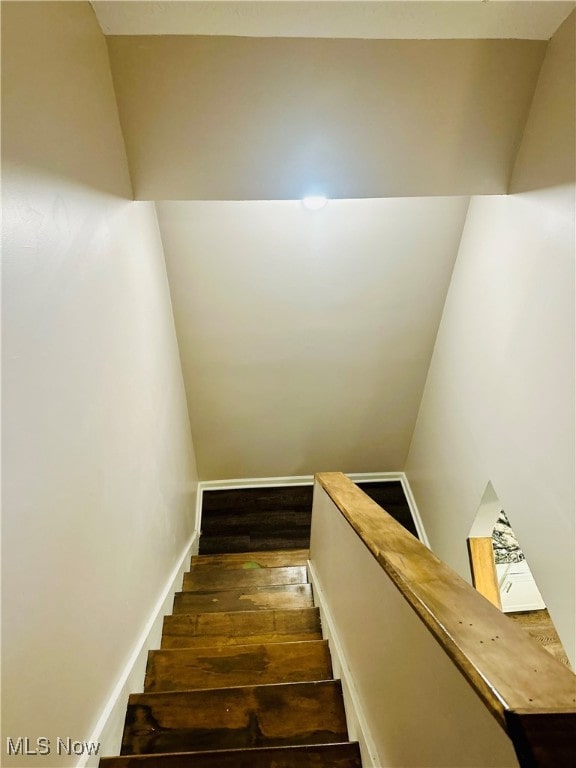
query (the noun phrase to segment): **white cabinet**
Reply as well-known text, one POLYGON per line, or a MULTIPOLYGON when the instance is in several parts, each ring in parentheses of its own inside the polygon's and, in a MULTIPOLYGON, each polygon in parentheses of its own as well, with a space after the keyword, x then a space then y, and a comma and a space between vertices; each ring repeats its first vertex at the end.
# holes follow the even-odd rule
POLYGON ((500 593, 503 612, 511 612, 544 609, 545 605, 538 589, 527 562, 524 560, 518 563, 505 563, 496 565, 500 593))

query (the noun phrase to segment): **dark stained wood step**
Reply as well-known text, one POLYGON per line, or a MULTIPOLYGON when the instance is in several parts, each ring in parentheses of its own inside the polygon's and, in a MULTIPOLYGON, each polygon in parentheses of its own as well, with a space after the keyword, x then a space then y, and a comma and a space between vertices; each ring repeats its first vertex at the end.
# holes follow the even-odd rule
POLYGON ((134 694, 130 696, 124 732, 121 754, 165 753, 207 749, 239 749, 250 747, 330 743, 348 741, 341 687, 338 681, 325 681, 242 687, 186 692, 134 694))
POLYGON ((331 744, 262 748, 251 748, 240 750, 221 750, 191 753, 145 755, 101 758, 100 768, 362 768, 358 743, 344 742, 336 744, 331 744))
POLYGON ((149 655, 144 688, 145 692, 176 691, 249 685, 329 680, 332 676, 332 667, 327 641, 307 641, 309 642, 258 644, 219 648, 187 649, 151 651, 149 655))
POLYGON ((321 626, 318 608, 307 608, 300 610, 278 610, 181 614, 165 616, 161 645, 162 649, 216 646, 226 646, 251 643, 289 642, 321 639, 321 626))
MULTIPOLYGON (((285 549, 292 547, 309 547, 309 538, 313 488, 309 486, 295 486, 206 490, 203 495, 202 516, 202 535, 200 541, 200 553, 239 552, 250 550, 285 549)), ((358 486, 412 533, 416 535, 416 527, 400 480, 361 481, 358 486)))
POLYGON ((297 549, 288 549, 279 551, 257 552, 249 552, 193 556, 191 562, 191 571, 195 572, 199 569, 220 570, 225 569, 244 569, 249 570, 262 568, 306 565, 309 557, 309 551, 306 547, 297 549))
POLYGON ((188 572, 184 574, 182 591, 222 590, 233 589, 237 587, 262 586, 272 586, 308 583, 307 566, 290 566, 288 567, 273 567, 267 568, 224 570, 217 572, 208 570, 188 572))
POLYGON ((180 592, 175 594, 173 613, 218 612, 308 608, 313 606, 312 590, 310 584, 301 585, 254 587, 217 591, 193 592, 180 592))
POLYGON ((202 531, 199 544, 200 553, 207 553, 280 550, 295 548, 309 548, 313 489, 311 484, 306 486, 267 487, 213 490, 204 492, 202 500, 202 531))
POLYGON ((406 499, 401 483, 398 479, 397 481, 372 481, 355 483, 362 490, 379 505, 385 509, 389 514, 415 536, 418 537, 417 532, 410 508, 406 499))

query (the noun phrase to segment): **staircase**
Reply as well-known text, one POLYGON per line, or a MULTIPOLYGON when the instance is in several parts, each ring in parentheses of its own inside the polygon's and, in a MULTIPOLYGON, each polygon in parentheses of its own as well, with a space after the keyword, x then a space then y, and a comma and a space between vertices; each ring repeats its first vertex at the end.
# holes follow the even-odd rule
POLYGON ((190 571, 184 575, 182 592, 175 594, 173 615, 165 617, 161 650, 150 651, 143 693, 130 695, 120 757, 101 758, 100 768, 322 768, 361 768, 358 744, 349 742, 340 683, 333 679, 328 643, 322 639, 318 609, 313 606, 312 590, 307 578, 307 550, 296 550, 193 556, 190 571))

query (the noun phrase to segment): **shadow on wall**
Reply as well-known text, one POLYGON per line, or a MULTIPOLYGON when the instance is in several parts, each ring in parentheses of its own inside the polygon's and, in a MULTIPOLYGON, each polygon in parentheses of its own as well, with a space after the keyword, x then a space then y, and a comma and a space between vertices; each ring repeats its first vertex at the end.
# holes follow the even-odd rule
POLYGON ((573 74, 576 70, 576 50, 573 42, 576 38, 576 11, 573 11, 549 42, 545 60, 541 70, 531 112, 517 157, 509 193, 518 193, 573 184, 576 164, 575 121, 576 111, 576 93, 574 89, 573 74), (555 148, 553 152, 542 152, 538 150, 544 143, 555 148))
POLYGON ((2 3, 2 106, 4 117, 2 128, 2 149, 3 163, 9 160, 20 170, 28 167, 39 173, 63 179, 129 200, 134 199, 121 135, 105 38, 95 24, 92 10, 87 3, 67 3, 66 14, 62 13, 58 3, 45 3, 43 10, 46 25, 50 25, 50 16, 61 29, 60 35, 45 35, 40 45, 31 45, 27 31, 38 25, 37 3, 2 3), (46 62, 78 61, 78 51, 82 51, 80 66, 75 67, 73 79, 55 65, 47 67, 46 62), (22 94, 31 92, 42 95, 41 99, 23 99, 22 94), (17 53, 23 50, 27 51, 25 67, 17 53), (10 24, 12 15, 17 17, 18 23, 10 24), (22 15, 28 16, 28 24, 22 22, 22 15))

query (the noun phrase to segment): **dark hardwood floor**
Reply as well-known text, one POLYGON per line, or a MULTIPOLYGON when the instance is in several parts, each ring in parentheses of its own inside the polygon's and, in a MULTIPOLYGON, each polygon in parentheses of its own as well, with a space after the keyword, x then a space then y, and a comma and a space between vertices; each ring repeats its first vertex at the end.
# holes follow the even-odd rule
POLYGON ((550 653, 562 663, 570 668, 571 666, 554 624, 547 609, 539 610, 504 614, 522 626, 530 635, 534 639, 538 642, 550 653))
MULTIPOLYGON (((203 497, 200 554, 211 554, 309 548, 313 489, 313 485, 293 486, 204 491, 203 497)), ((414 535, 418 536, 400 481, 383 482, 358 483, 360 488, 414 535)))
POLYGON ((379 481, 377 482, 357 483, 358 487, 362 489, 365 493, 388 512, 395 520, 401 524, 411 533, 418 538, 417 532, 411 512, 400 481, 393 481, 385 482, 379 481))
POLYGON ((203 497, 200 554, 208 554, 309 548, 313 487, 301 486, 271 487, 205 491, 203 497))

